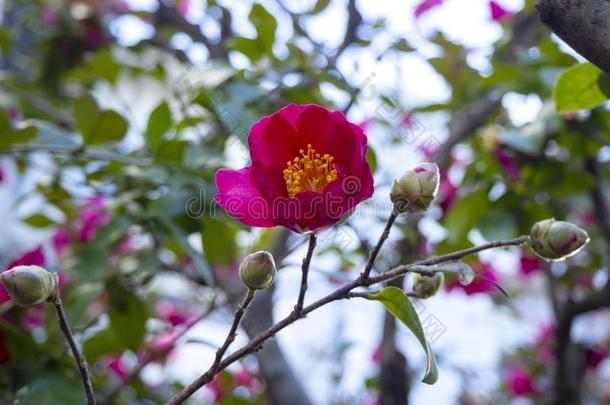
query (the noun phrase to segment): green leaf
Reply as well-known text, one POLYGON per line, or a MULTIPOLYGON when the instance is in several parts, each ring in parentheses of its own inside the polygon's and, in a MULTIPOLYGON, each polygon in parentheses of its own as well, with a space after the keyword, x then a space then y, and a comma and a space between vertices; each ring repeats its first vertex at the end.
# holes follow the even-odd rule
POLYGON ((371 172, 374 174, 377 168, 377 156, 375 152, 371 146, 368 146, 366 157, 367 161, 369 164, 371 168, 371 172))
POLYGON ((146 137, 149 144, 154 148, 158 143, 158 140, 168 131, 172 123, 171 111, 167 102, 163 101, 154 109, 150 115, 146 131, 146 137))
POLYGON ((128 123, 121 115, 114 111, 108 110, 102 112, 99 117, 95 130, 91 135, 90 139, 85 142, 89 144, 110 142, 113 141, 120 141, 126 133, 128 128, 128 123))
POLYGON ((87 339, 83 344, 83 353, 88 362, 93 363, 103 356, 118 353, 120 353, 126 349, 126 347, 115 335, 111 329, 105 329, 87 339))
POLYGON ((115 337, 128 348, 135 351, 141 346, 144 340, 146 330, 145 325, 148 315, 146 307, 142 301, 134 294, 119 285, 115 284, 109 288, 109 308, 108 313, 110 320, 110 327, 115 337))
POLYGON ((326 9, 330 3, 330 0, 317 0, 312 10, 312 11, 308 14, 313 15, 320 13, 326 9))
POLYGON ((99 109, 95 100, 90 96, 85 96, 76 101, 74 108, 74 114, 76 121, 77 127, 81 133, 84 139, 88 138, 95 128, 99 114, 99 109))
POLYGON ((42 214, 35 214, 33 215, 28 217, 22 220, 24 222, 34 227, 43 228, 55 224, 55 221, 54 221, 50 219, 46 216, 42 214))
POLYGON ((74 110, 77 126, 82 135, 84 143, 88 145, 99 144, 114 141, 120 141, 126 133, 128 128, 128 123, 121 115, 112 110, 100 111, 96 102, 92 97, 86 96, 77 101, 75 105, 74 110))
POLYGON ((206 215, 203 221, 203 228, 201 232, 202 245, 207 259, 210 263, 214 264, 227 266, 231 264, 235 261, 237 254, 237 246, 235 243, 235 238, 237 231, 236 227, 231 226, 229 221, 218 221, 206 215))
POLYGON ((600 87, 600 79, 602 83, 602 88, 607 75, 593 64, 589 63, 585 63, 571 67, 560 74, 553 90, 553 99, 559 112, 572 112, 584 109, 594 108, 608 101, 608 94, 604 93, 600 87))
POLYGON ((408 298, 402 290, 396 287, 387 287, 378 293, 370 295, 370 299, 380 301, 392 315, 393 315, 412 331, 426 352, 427 358, 427 362, 425 374, 422 381, 427 384, 434 384, 438 379, 438 371, 435 357, 426 339, 423 328, 416 311, 408 298))
POLYGON ((269 13, 261 4, 254 3, 248 17, 255 28, 257 33, 257 41, 268 56, 272 54, 271 50, 275 39, 275 34, 277 27, 277 22, 274 16, 269 13))

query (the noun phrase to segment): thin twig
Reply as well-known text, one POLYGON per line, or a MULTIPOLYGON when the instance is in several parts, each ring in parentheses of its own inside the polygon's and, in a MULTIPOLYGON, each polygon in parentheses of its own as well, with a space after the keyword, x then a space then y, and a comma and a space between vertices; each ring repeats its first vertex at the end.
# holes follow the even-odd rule
POLYGON ((68 343, 79 368, 82 382, 87 398, 87 405, 95 405, 96 401, 88 367, 87 363, 84 357, 80 352, 76 344, 68 323, 65 314, 59 293, 56 293, 51 302, 55 307, 58 317, 60 327, 68 343))
POLYGON ((104 151, 88 149, 81 146, 51 145, 27 144, 17 144, 11 146, 7 149, 0 150, 0 155, 5 154, 17 154, 39 152, 44 152, 56 155, 72 155, 76 158, 80 158, 103 161, 115 162, 130 166, 136 166, 143 167, 150 166, 151 161, 147 159, 136 158, 104 151))
POLYGON ((527 240, 528 236, 522 236, 515 239, 496 241, 460 251, 416 262, 409 265, 398 266, 393 269, 378 276, 365 279, 361 277, 305 307, 303 309, 298 317, 294 315, 294 311, 289 315, 254 338, 250 342, 221 361, 213 373, 211 368, 182 390, 174 395, 165 405, 176 405, 182 403, 203 386, 211 382, 215 374, 242 358, 259 350, 266 341, 288 326, 317 309, 325 305, 338 300, 350 298, 350 294, 354 289, 394 279, 403 275, 422 265, 432 265, 457 260, 484 250, 501 247, 523 245, 527 240))
POLYGON ((114 404, 114 399, 128 384, 139 376, 142 370, 152 362, 165 356, 171 352, 175 348, 177 341, 186 335, 192 328, 198 324, 213 311, 217 308, 223 305, 223 303, 217 303, 215 298, 211 300, 205 311, 187 324, 175 335, 171 344, 162 350, 151 353, 142 360, 122 381, 105 399, 102 403, 109 405, 114 404))
MULTIPOLYGON (((223 344, 217 350, 213 364, 199 379, 207 381, 206 383, 212 380, 217 373, 226 367, 222 367, 222 359, 231 344, 235 339, 238 326, 247 308, 252 301, 257 290, 249 289, 246 296, 243 301, 237 309, 229 332, 223 344)), ((191 385, 187 387, 168 401, 166 405, 173 405, 182 403, 201 387, 205 383, 200 386, 191 385)))
POLYGON ((392 211, 386 223, 384 230, 377 243, 369 255, 369 259, 364 270, 363 271, 360 276, 363 281, 367 280, 374 265, 381 248, 389 236, 390 230, 394 223, 397 218, 396 212, 392 211))
POLYGON ((315 233, 311 233, 309 237, 309 242, 307 254, 303 260, 302 267, 302 274, 300 290, 298 298, 297 303, 294 308, 295 313, 299 314, 302 312, 304 301, 306 291, 308 287, 308 277, 309 269, 311 261, 316 245, 317 241, 317 237, 315 233))

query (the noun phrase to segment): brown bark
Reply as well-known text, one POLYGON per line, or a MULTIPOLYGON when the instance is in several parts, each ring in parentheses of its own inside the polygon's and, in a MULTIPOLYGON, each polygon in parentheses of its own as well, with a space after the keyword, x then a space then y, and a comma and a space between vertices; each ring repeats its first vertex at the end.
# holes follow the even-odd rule
POLYGON ((610 74, 610 1, 606 0, 537 0, 536 5, 541 20, 550 27, 552 31, 556 34, 576 51, 606 72, 610 74))

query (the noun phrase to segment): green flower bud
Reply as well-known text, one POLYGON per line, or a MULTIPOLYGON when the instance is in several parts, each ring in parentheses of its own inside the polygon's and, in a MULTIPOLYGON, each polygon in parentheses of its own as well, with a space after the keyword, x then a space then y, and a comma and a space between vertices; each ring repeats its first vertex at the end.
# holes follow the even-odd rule
POLYGON ((416 273, 414 276, 413 287, 413 291, 421 298, 427 298, 431 297, 437 293, 443 285, 444 281, 444 275, 441 271, 431 276, 418 274, 416 273))
POLYGON ((391 188, 390 197, 397 213, 421 213, 429 208, 436 196, 438 190, 440 177, 438 166, 434 163, 422 163, 407 171, 408 172, 393 181, 391 188))
POLYGON ((46 301, 55 293, 56 285, 56 278, 44 268, 33 265, 28 266, 17 266, 0 274, 0 280, 8 292, 13 302, 20 306, 27 307, 35 306, 46 301))
POLYGON ((561 260, 571 256, 579 252, 590 240, 588 234, 576 225, 566 222, 553 219, 547 219, 536 223, 532 226, 528 243, 537 255, 547 260, 561 260))
POLYGON ((270 286, 275 277, 276 269, 273 256, 268 251, 260 251, 246 256, 239 268, 240 279, 251 289, 264 289, 270 286))

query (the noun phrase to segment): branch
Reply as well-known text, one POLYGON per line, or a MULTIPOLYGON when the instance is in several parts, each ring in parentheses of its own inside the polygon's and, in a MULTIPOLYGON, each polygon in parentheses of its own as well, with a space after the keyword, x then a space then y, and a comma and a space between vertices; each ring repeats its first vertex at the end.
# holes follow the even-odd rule
POLYGON ((87 405, 96 405, 96 401, 90 375, 89 369, 86 360, 80 352, 76 344, 68 323, 65 314, 59 292, 56 291, 50 302, 54 305, 56 310, 60 327, 69 345, 73 355, 77 363, 83 385, 87 398, 87 405))
POLYGON ((376 277, 371 277, 364 280, 360 277, 350 283, 307 306, 299 313, 293 312, 289 315, 253 339, 247 344, 222 360, 216 368, 214 373, 210 372, 211 368, 190 384, 171 398, 165 405, 176 405, 182 403, 203 386, 212 381, 216 373, 226 368, 243 357, 259 350, 266 341, 288 326, 317 309, 325 305, 338 300, 350 298, 350 292, 359 287, 365 287, 394 279, 412 271, 421 271, 423 266, 458 260, 466 256, 485 250, 500 247, 521 245, 527 241, 528 236, 523 236, 513 239, 493 242, 449 254, 423 260, 407 265, 398 266, 391 270, 376 277))
POLYGON ((597 160, 593 157, 591 157, 586 160, 585 165, 586 170, 591 174, 594 180, 594 185, 591 191, 591 198, 593 202, 596 217, 600 228, 608 245, 610 245, 610 218, 606 203, 606 199, 604 195, 604 182, 597 160))
POLYGON ((306 291, 308 287, 308 277, 309 269, 314 250, 317 242, 317 238, 315 233, 311 233, 309 237, 309 241, 308 250, 302 264, 302 274, 300 290, 297 302, 293 310, 298 314, 302 312, 306 291))
POLYGON ((102 161, 115 162, 130 166, 136 166, 143 167, 150 166, 151 161, 147 159, 136 158, 104 151, 85 148, 82 146, 50 145, 28 144, 15 144, 6 149, 0 150, 0 155, 5 154, 18 154, 39 152, 43 152, 58 155, 71 155, 76 158, 88 159, 102 161))
POLYGON ((361 280, 366 281, 369 277, 378 255, 382 246, 385 242, 389 236, 390 230, 392 226, 397 218, 397 212, 392 211, 387 221, 383 232, 376 245, 371 252, 369 256, 369 259, 365 268, 361 274, 361 280))
POLYGON ((581 55, 608 73, 610 73, 610 26, 610 0, 537 0, 536 6, 541 20, 550 27, 553 32, 581 55))
MULTIPOLYGON (((234 341, 237 335, 237 329, 245 311, 254 298, 256 290, 252 289, 249 289, 244 299, 235 312, 235 315, 229 332, 223 344, 218 349, 215 356, 215 359, 212 365, 201 378, 209 379, 211 381, 218 372, 225 368, 221 366, 221 362, 224 355, 233 341, 234 341)), ((167 404, 177 404, 181 403, 193 394, 200 387, 194 388, 187 387, 181 392, 182 396, 175 395, 167 404)))
POLYGON ((328 61, 329 66, 335 68, 339 58, 349 46, 358 40, 357 31, 364 21, 361 14, 357 8, 355 0, 350 0, 347 7, 348 19, 346 26, 346 29, 343 40, 332 57, 328 61))
POLYGON ((178 340, 180 339, 207 316, 217 308, 223 305, 223 303, 217 303, 214 297, 204 312, 186 325, 175 335, 171 344, 162 350, 157 351, 152 353, 143 359, 122 381, 105 399, 103 403, 106 405, 112 405, 116 397, 121 391, 126 386, 135 379, 138 378, 143 369, 150 364, 150 363, 167 355, 174 349, 178 340))

